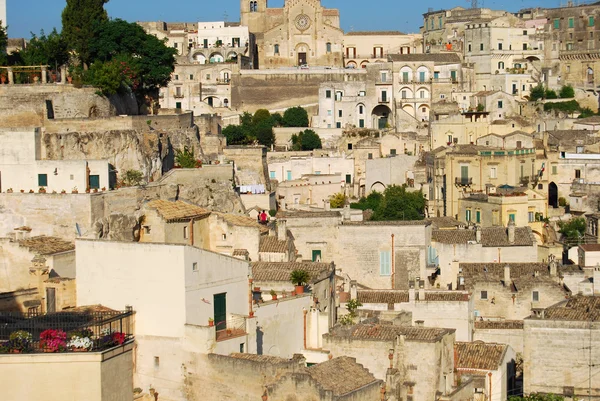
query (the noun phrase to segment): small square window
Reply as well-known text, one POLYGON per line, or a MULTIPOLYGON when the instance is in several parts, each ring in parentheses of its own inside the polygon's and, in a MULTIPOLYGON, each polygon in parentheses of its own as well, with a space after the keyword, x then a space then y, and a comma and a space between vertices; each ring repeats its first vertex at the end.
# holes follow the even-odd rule
POLYGON ((347 145, 347 149, 350 150, 354 149, 353 148, 353 144, 352 143, 348 143, 347 145))
POLYGON ((198 266, 197 262, 193 262, 192 267, 192 271, 198 271, 198 266))
POLYGON ((488 299, 488 295, 487 291, 481 291, 480 298, 482 300, 486 300, 488 299))
POLYGON ((373 154, 372 153, 368 153, 368 159, 373 159, 373 154))
POLYGON ((194 75, 192 74, 190 74, 189 79, 192 80, 194 79, 194 75))
POLYGON ((324 97, 328 98, 331 98, 331 94, 332 94, 331 90, 326 90, 325 94, 326 96, 324 97))

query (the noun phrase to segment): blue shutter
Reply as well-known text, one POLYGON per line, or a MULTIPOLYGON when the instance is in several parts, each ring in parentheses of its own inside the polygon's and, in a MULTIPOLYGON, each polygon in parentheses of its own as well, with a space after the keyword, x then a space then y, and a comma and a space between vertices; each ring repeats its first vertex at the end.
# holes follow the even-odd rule
POLYGON ((390 276, 391 274, 391 252, 389 251, 380 251, 380 275, 383 276, 390 276))

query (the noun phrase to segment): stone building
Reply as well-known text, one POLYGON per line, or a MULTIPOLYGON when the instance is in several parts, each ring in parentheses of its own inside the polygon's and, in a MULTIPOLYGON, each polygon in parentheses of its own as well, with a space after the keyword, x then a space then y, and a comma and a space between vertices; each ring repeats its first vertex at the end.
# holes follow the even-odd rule
POLYGON ((0 21, 2 21, 2 25, 5 29, 6 28, 8 24, 7 21, 6 2, 6 0, 0 0, 0 21))
POLYGON ((303 176, 295 180, 286 180, 278 185, 277 192, 280 208, 283 210, 298 208, 304 206, 309 206, 324 209, 329 207, 330 198, 336 194, 341 193, 347 193, 345 189, 347 185, 345 181, 340 174, 315 174, 303 176))
POLYGON ((476 319, 493 319, 520 320, 528 317, 533 309, 545 308, 563 300, 571 294, 571 290, 564 285, 559 275, 559 269, 555 262, 550 264, 534 263, 504 262, 500 263, 459 263, 459 289, 464 289, 469 291, 473 294, 476 319))
POLYGON ((370 63, 380 63, 386 61, 389 54, 409 54, 422 53, 422 39, 421 35, 415 34, 406 34, 395 31, 349 31, 344 36, 344 55, 346 68, 364 68, 370 63))
POLYGON ((343 54, 344 35, 340 25, 340 17, 338 9, 327 9, 321 5, 321 0, 301 1, 286 1, 282 8, 269 8, 266 0, 241 0, 241 25, 247 27, 250 33, 256 35, 256 40, 258 59, 258 65, 261 69, 309 65, 337 67, 344 65, 343 54))
POLYGON ((509 345, 492 343, 486 343, 477 341, 472 343, 462 342, 455 342, 454 346, 455 356, 456 375, 460 378, 469 377, 474 377, 474 382, 475 392, 474 397, 483 395, 487 400, 494 401, 503 401, 518 391, 515 384, 516 374, 516 353, 509 345))
POLYGON ((323 348, 333 356, 342 355, 353 357, 377 378, 391 382, 386 388, 387 395, 397 400, 411 396, 416 401, 430 400, 438 393, 449 395, 454 389, 454 329, 420 327, 398 326, 387 323, 365 323, 349 326, 337 326, 329 333, 324 336, 323 348))
POLYGON ((557 394, 576 399, 582 398, 599 399, 600 378, 594 374, 594 362, 598 357, 599 337, 598 312, 600 298, 596 296, 576 296, 543 309, 537 310, 524 320, 524 339, 523 366, 524 392, 528 394, 536 392, 557 394))

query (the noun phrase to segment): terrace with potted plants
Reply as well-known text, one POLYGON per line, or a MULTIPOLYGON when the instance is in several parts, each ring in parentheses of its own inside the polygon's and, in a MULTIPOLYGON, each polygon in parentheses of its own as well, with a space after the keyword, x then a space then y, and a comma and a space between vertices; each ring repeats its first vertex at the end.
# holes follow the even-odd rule
POLYGON ((133 318, 134 312, 130 309, 123 311, 112 311, 106 310, 96 311, 92 309, 77 309, 76 311, 62 312, 44 314, 0 312, 0 354, 66 353, 71 352, 101 352, 123 345, 132 341, 133 318))

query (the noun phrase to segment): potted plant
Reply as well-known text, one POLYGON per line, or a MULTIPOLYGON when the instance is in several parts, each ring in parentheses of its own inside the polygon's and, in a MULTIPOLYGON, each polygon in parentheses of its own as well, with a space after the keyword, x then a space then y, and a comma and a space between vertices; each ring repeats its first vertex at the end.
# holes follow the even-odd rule
POLYGON ((30 189, 29 192, 30 193, 34 193, 34 190, 30 189))
POLYGON ((7 75, 3 74, 0 74, 0 82, 1 84, 5 84, 7 80, 7 75))
POLYGON ((13 189, 12 188, 8 188, 7 191, 7 193, 13 193, 13 189))
POLYGON ((26 192, 22 189, 19 191, 22 193, 26 192))
POLYGON ((126 337, 125 333, 113 331, 107 328, 102 330, 100 339, 99 340, 99 344, 104 347, 109 347, 114 346, 121 345, 126 341, 126 337))
POLYGON ((72 190, 73 195, 74 194, 77 194, 78 192, 77 186, 76 188, 75 186, 72 190))
POLYGON ((22 330, 18 330, 10 334, 9 339, 7 346, 10 353, 21 353, 30 352, 32 349, 32 336, 29 332, 22 330))
POLYGON ((66 194, 66 192, 63 188, 63 191, 62 189, 60 193, 62 194, 66 194))
POLYGON ((92 330, 86 328, 84 329, 77 330, 70 332, 68 336, 70 339, 66 346, 73 351, 78 352, 90 351, 93 347, 93 339, 92 341, 93 334, 92 330))
POLYGON ((59 329, 47 329, 40 334, 40 348, 45 352, 56 352, 65 351, 67 342, 66 341, 67 336, 65 332, 59 329))
POLYGON ((270 292, 271 297, 272 295, 272 300, 277 300, 277 292, 276 294, 275 290, 271 289, 270 292))
POLYGON ((211 317, 209 317, 208 322, 209 327, 213 327, 214 325, 214 319, 211 317))
POLYGON ((309 282, 310 276, 308 272, 304 270, 298 269, 293 271, 290 275, 290 281, 296 286, 295 291, 297 295, 304 293, 304 286, 309 282))
POLYGON ((46 189, 44 187, 40 187, 38 191, 40 193, 46 193, 46 189))

